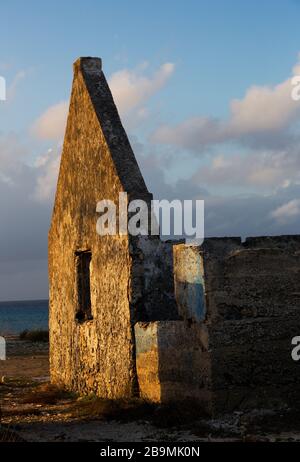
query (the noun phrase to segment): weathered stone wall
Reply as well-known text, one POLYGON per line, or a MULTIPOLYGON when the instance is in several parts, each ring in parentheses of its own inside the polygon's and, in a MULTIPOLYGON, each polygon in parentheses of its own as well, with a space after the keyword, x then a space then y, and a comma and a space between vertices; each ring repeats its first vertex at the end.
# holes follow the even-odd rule
POLYGON ((145 399, 163 403, 191 399, 201 402, 207 411, 211 411, 210 406, 211 402, 210 381, 211 373, 210 368, 211 362, 208 347, 208 338, 205 326, 195 323, 189 324, 183 321, 160 321, 148 323, 136 323, 135 328, 137 369, 140 394, 145 399))
POLYGON ((298 388, 300 384, 299 365, 291 359, 291 339, 300 332, 300 236, 283 236, 279 237, 251 238, 244 243, 237 241, 228 241, 208 240, 204 249, 208 308, 212 320, 210 334, 210 348, 212 352, 212 380, 216 411, 226 408, 233 409, 237 407, 270 407, 294 404, 298 397, 298 388), (223 249, 220 253, 220 243, 223 249))
POLYGON ((163 242, 157 237, 141 236, 137 238, 137 243, 136 247, 137 257, 134 261, 133 276, 132 281, 135 286, 138 296, 134 304, 134 321, 140 321, 147 322, 151 321, 174 320, 179 319, 178 307, 175 300, 174 291, 174 273, 173 250, 173 244, 168 242, 163 242), (139 295, 137 290, 139 287, 139 295))
POLYGON ((208 384, 211 394, 213 412, 222 412, 244 407, 269 407, 289 405, 298 399, 298 388, 300 384, 299 365, 291 360, 291 339, 300 333, 300 236, 283 236, 281 237, 249 238, 243 244, 239 238, 207 239, 200 248, 183 246, 176 246, 174 250, 175 260, 175 284, 180 313, 187 319, 195 319, 193 312, 195 305, 201 306, 201 295, 187 284, 182 284, 187 268, 188 277, 204 272, 204 286, 206 314, 203 324, 207 328, 211 365, 211 379, 208 384), (195 270, 196 252, 199 256, 200 271, 195 270), (198 302, 194 301, 197 292, 198 302))
POLYGON ((50 318, 50 350, 51 378, 54 383, 60 382, 69 387, 84 393, 93 392, 112 397, 131 393, 134 379, 134 346, 131 332, 129 290, 128 283, 130 279, 131 265, 128 237, 124 236, 98 236, 96 232, 96 205, 99 200, 107 198, 118 202, 118 192, 124 190, 115 169, 107 143, 92 105, 91 99, 85 83, 80 63, 76 63, 69 115, 64 145, 52 223, 49 235, 50 318), (75 319, 77 304, 75 265, 75 251, 90 249, 92 253, 91 270, 91 296, 93 320, 80 324, 75 319))
MULTIPOLYGON (((96 233, 96 203, 102 199, 111 200, 118 206, 119 202, 119 192, 127 192, 129 200, 143 199, 149 202, 152 196, 148 192, 134 157, 101 68, 101 60, 83 57, 75 63, 73 87, 51 228, 49 234, 50 329, 50 361, 52 382, 61 383, 81 393, 95 392, 100 396, 113 398, 131 396, 136 392, 137 383, 135 357, 134 323, 136 319, 149 319, 153 317, 150 300, 155 298, 153 278, 157 281, 162 278, 163 272, 169 271, 172 258, 160 265, 153 264, 151 255, 157 260, 157 252, 147 252, 147 247, 154 248, 160 245, 159 239, 135 238, 128 235, 100 236, 96 233), (90 273, 92 320, 81 322, 75 319, 78 306, 75 261, 76 252, 89 250, 92 255, 90 273)), ((160 300, 175 307, 171 282, 160 293, 160 300)))
POLYGON ((245 407, 270 407, 288 405, 298 400, 297 391, 300 384, 299 364, 291 360, 291 338, 300 334, 300 236, 289 236, 247 239, 243 244, 240 238, 206 239, 200 248, 160 241, 159 237, 120 235, 99 236, 96 232, 96 205, 101 199, 111 200, 118 206, 120 192, 127 192, 129 200, 143 199, 149 204, 152 197, 146 187, 118 114, 101 68, 101 60, 83 57, 75 63, 73 87, 49 241, 50 319, 50 354, 51 380, 84 394, 91 393, 110 398, 129 397, 139 393, 145 398, 160 402, 191 398, 198 399, 211 414, 245 407), (91 319, 75 319, 78 308, 78 291, 76 269, 78 252, 91 252, 90 277, 91 319))

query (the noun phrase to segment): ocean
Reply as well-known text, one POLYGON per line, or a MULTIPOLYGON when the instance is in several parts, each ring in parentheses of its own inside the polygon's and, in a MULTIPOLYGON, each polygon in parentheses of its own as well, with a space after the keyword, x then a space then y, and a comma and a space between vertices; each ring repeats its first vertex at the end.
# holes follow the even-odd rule
POLYGON ((9 335, 16 335, 25 330, 34 330, 39 329, 48 330, 48 300, 35 300, 33 301, 18 301, 0 302, 0 336, 9 335))

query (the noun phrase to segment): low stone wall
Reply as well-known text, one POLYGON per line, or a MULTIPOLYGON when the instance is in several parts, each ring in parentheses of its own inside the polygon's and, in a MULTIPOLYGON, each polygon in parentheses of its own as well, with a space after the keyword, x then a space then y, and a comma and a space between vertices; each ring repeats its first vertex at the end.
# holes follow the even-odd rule
POLYGON ((205 304, 205 317, 202 322, 208 333, 208 348, 210 352, 211 384, 211 407, 214 414, 245 408, 273 408, 299 404, 298 391, 300 384, 300 364, 291 359, 291 339, 300 334, 300 236, 281 236, 276 237, 248 238, 243 244, 240 238, 206 239, 202 247, 174 246, 174 260, 176 296, 181 315, 185 318, 191 318, 195 310, 195 303, 199 305, 201 301, 189 296, 189 285, 177 282, 197 274, 203 274, 203 281, 205 304), (195 265, 196 260, 200 264, 197 272, 195 265))
POLYGON ((136 359, 138 382, 141 397, 156 402, 166 402, 190 399, 195 399, 203 404, 204 408, 209 411, 211 401, 210 390, 210 353, 208 349, 208 339, 205 327, 194 323, 189 324, 183 321, 160 321, 162 322, 139 323, 135 324, 136 359))
POLYGON ((214 326, 210 331, 210 346, 212 353, 211 357, 213 409, 216 414, 230 411, 255 408, 260 409, 273 409, 300 405, 299 395, 300 383, 300 364, 291 359, 291 338, 300 332, 299 320, 255 319, 239 321, 226 321, 222 324, 214 326))

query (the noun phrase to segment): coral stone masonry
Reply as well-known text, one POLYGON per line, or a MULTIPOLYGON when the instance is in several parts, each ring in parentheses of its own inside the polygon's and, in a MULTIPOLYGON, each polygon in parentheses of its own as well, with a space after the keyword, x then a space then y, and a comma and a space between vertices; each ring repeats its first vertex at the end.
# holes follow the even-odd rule
POLYGON ((148 191, 120 119, 102 69, 100 58, 80 58, 75 63, 71 99, 49 239, 50 323, 50 362, 52 382, 83 394, 94 393, 101 397, 116 399, 138 396, 158 403, 187 399, 197 400, 211 415, 246 408, 274 408, 297 405, 300 386, 300 364, 291 359, 291 339, 300 334, 300 236, 288 236, 247 238, 243 243, 240 238, 209 238, 199 247, 173 241, 161 241, 158 236, 132 236, 128 234, 98 235, 96 231, 96 204, 103 199, 111 200, 118 204, 120 192, 127 192, 128 200, 141 199, 150 204, 152 196, 148 191))

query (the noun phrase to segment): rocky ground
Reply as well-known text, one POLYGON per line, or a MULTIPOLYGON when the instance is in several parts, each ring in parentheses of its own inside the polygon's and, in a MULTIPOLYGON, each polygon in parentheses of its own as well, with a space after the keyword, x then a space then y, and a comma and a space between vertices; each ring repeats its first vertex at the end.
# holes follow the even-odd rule
POLYGON ((212 420, 205 417, 193 407, 162 407, 150 405, 137 400, 129 402, 113 402, 92 397, 80 398, 75 395, 49 385, 48 345, 25 342, 12 338, 8 342, 8 361, 0 361, 0 396, 1 414, 0 441, 21 441, 52 442, 63 441, 130 442, 134 441, 151 442, 165 441, 170 442, 205 441, 300 441, 300 412, 283 411, 275 414, 265 411, 246 413, 238 412, 217 420, 212 420))

